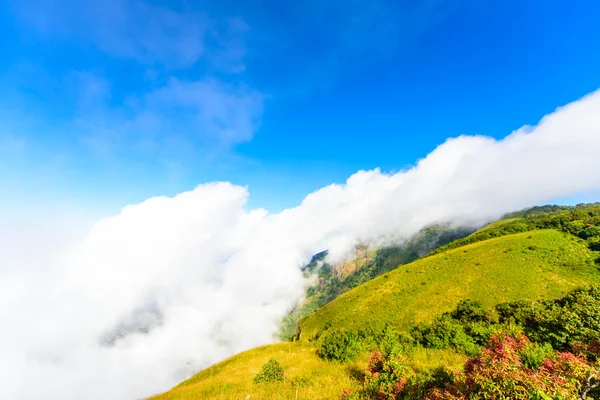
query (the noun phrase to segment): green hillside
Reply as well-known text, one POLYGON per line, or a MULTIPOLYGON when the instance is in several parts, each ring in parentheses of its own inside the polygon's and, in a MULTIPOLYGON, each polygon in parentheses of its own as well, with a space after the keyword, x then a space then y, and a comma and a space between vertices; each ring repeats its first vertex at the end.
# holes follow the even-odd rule
POLYGON ((403 328, 418 322, 430 320, 436 315, 453 309, 461 299, 470 298, 490 307, 500 302, 512 300, 533 300, 558 296, 575 287, 596 282, 600 276, 593 251, 589 250, 587 242, 572 235, 554 230, 540 230, 500 237, 472 244, 419 260, 388 273, 346 293, 300 321, 301 332, 300 340, 312 340, 332 326, 359 331, 372 332, 380 331, 387 325, 403 328))
MULTIPOLYGON (((324 361, 316 355, 316 348, 307 343, 298 343, 284 342, 260 347, 239 354, 221 362, 197 374, 166 393, 152 397, 148 400, 170 400, 215 399, 223 400, 252 399, 276 400, 297 399, 301 400, 338 399, 344 390, 360 391, 359 376, 368 364, 368 353, 363 353, 358 360, 343 364, 324 361), (280 383, 258 385, 253 383, 253 378, 270 359, 277 359, 285 372, 285 380, 280 383)), ((421 349, 410 352, 411 366, 417 370, 425 370, 441 365, 453 368, 460 368, 466 357, 451 350, 421 349)))
POLYGON ((376 250, 370 250, 365 246, 356 246, 355 259, 336 265, 331 265, 325 261, 327 251, 316 254, 308 265, 304 269, 304 273, 307 278, 316 277, 313 285, 307 288, 305 301, 289 313, 282 322, 279 337, 284 340, 290 340, 295 334, 299 320, 348 291, 365 283, 374 278, 405 264, 412 262, 436 249, 473 233, 474 229, 469 227, 453 227, 441 225, 436 225, 423 229, 410 239, 404 243, 382 247, 376 250))
POLYGON ((353 368, 359 369, 364 367, 365 362, 359 363, 361 366, 345 365, 332 365, 316 356, 314 347, 307 344, 285 342, 277 344, 264 346, 244 352, 221 362, 203 371, 182 383, 167 393, 153 397, 152 400, 209 399, 246 399, 249 394, 251 399, 294 399, 296 388, 300 389, 298 399, 319 399, 336 398, 345 389, 353 389, 357 388, 357 382, 351 378, 349 371, 353 368), (260 370, 262 365, 272 358, 277 359, 282 365, 287 374, 285 385, 253 385, 253 378, 260 370))

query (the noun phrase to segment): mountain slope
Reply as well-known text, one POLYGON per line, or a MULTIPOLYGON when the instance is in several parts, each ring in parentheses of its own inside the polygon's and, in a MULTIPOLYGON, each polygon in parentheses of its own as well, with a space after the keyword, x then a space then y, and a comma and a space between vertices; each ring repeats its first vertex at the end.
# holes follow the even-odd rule
MULTIPOLYGON (((328 362, 321 359, 316 355, 316 348, 307 343, 298 343, 285 342, 260 347, 241 353, 219 363, 199 373, 167 392, 153 397, 148 400, 235 399, 248 399, 281 400, 294 399, 303 400, 338 399, 344 390, 357 390, 361 387, 357 379, 368 364, 368 354, 364 354, 357 361, 344 364, 328 362), (262 366, 270 359, 277 359, 281 364, 286 374, 284 383, 257 385, 253 383, 254 376, 260 371, 262 366)), ((459 370, 466 357, 450 350, 418 349, 409 355, 412 364, 415 369, 425 370, 441 365, 459 370)))
POLYGON ((353 366, 345 365, 332 365, 318 358, 315 353, 315 348, 307 344, 285 342, 276 344, 264 346, 244 352, 221 362, 203 371, 182 383, 168 392, 151 398, 153 400, 202 399, 293 399, 297 388, 301 399, 320 399, 335 398, 346 388, 354 389, 357 384, 347 371, 353 366), (287 375, 283 391, 281 385, 274 386, 268 385, 253 385, 253 378, 260 370, 262 365, 272 358, 277 359, 282 365, 287 375), (303 384, 310 380, 310 385, 303 384))
POLYGON ((423 229, 408 241, 400 244, 386 246, 372 251, 366 246, 357 246, 354 259, 335 265, 331 265, 326 262, 327 251, 315 255, 309 264, 304 268, 305 276, 314 282, 306 291, 307 296, 304 302, 296 307, 282 322, 279 336, 284 340, 290 340, 296 333, 299 320, 348 291, 365 283, 374 278, 405 264, 412 262, 438 248, 465 237, 473 232, 474 228, 468 227, 454 227, 442 225, 436 225, 423 229))
POLYGON ((468 298, 482 302, 485 307, 509 300, 533 300, 558 296, 575 287, 592 283, 600 277, 597 266, 594 262, 595 254, 588 249, 586 242, 572 235, 554 230, 539 230, 490 239, 451 250, 444 253, 421 259, 377 278, 344 294, 300 321, 300 340, 313 340, 330 327, 342 327, 349 330, 372 332, 380 331, 387 325, 406 327, 413 323, 430 320, 434 316, 453 309, 460 300, 468 298))

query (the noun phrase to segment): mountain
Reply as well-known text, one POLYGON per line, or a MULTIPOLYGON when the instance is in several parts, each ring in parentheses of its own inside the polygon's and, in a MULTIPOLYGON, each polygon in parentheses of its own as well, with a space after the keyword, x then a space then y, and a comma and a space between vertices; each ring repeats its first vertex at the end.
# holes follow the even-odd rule
POLYGON ((446 251, 401 267, 346 293, 300 321, 300 340, 312 340, 325 333, 329 329, 341 326, 359 331, 378 332, 391 325, 404 329, 415 323, 431 320, 435 316, 451 310, 463 299, 479 300, 484 306, 491 307, 500 302, 516 300, 526 300, 530 301, 557 296, 577 287, 598 281, 600 275, 593 252, 589 250, 585 241, 572 235, 554 230, 539 230, 490 239, 446 251))
POLYGON ((304 272, 317 276, 316 284, 310 287, 307 300, 287 322, 299 319, 291 342, 283 342, 246 351, 204 370, 167 392, 151 398, 155 400, 205 398, 232 399, 275 399, 452 398, 479 398, 497 398, 481 392, 493 390, 514 394, 506 398, 574 398, 585 392, 587 398, 597 395, 591 387, 600 351, 595 351, 594 342, 600 344, 600 289, 594 289, 600 278, 600 204, 570 207, 548 206, 517 212, 474 232, 454 231, 452 241, 436 241, 427 254, 419 254, 409 245, 372 251, 362 248, 360 255, 351 265, 332 266, 326 264, 326 252, 315 256, 304 272), (490 362, 500 360, 512 368, 505 374, 490 362), (257 375, 271 382, 256 383, 257 375), (370 277, 363 284, 356 276, 370 277), (484 382, 479 387, 471 382, 484 382))
POLYGON ((350 290, 402 265, 412 262, 438 248, 473 233, 475 229, 468 227, 455 227, 447 225, 436 225, 425 228, 404 243, 384 246, 376 250, 370 250, 366 245, 356 245, 353 260, 331 265, 326 261, 327 251, 316 254, 304 269, 306 278, 314 282, 307 289, 307 298, 298 306, 283 320, 280 333, 280 337, 284 340, 290 340, 296 335, 299 320, 350 290))

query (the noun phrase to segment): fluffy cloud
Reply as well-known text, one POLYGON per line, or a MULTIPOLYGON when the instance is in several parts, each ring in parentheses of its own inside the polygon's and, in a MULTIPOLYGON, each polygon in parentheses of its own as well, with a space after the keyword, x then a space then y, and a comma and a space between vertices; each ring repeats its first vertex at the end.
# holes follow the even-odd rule
POLYGON ((464 136, 446 141, 410 170, 388 175, 377 170, 357 172, 342 185, 332 185, 308 195, 300 205, 277 214, 245 208, 247 189, 227 183, 206 184, 174 197, 158 197, 124 208, 119 215, 100 220, 83 237, 60 240, 49 228, 34 232, 15 231, 14 224, 0 227, 9 241, 0 244, 0 311, 4 329, 0 331, 1 373, 0 397, 14 399, 130 399, 149 395, 167 388, 197 370, 241 350, 273 341, 278 322, 302 295, 304 283, 299 268, 315 252, 329 248, 333 258, 342 258, 356 241, 375 243, 391 236, 402 240, 426 225, 437 222, 476 223, 498 217, 505 212, 600 188, 600 175, 595 172, 600 146, 600 92, 596 92, 545 117, 536 127, 523 128, 498 141, 490 138, 464 136))

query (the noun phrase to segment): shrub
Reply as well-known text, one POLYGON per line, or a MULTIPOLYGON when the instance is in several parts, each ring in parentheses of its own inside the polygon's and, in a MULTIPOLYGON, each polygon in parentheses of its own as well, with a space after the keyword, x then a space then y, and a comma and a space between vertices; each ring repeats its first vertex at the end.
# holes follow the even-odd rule
POLYGON ((504 303, 496 306, 500 322, 504 324, 515 323, 523 326, 524 333, 534 341, 540 343, 550 343, 555 350, 572 350, 572 346, 577 343, 589 343, 600 340, 600 287, 593 286, 588 288, 576 289, 570 292, 562 298, 533 303, 521 302, 504 303))
POLYGON ((551 345, 547 343, 539 345, 531 343, 528 343, 519 353, 519 358, 523 366, 530 369, 535 370, 539 368, 543 364, 546 359, 554 359, 554 351, 551 345))
POLYGON ((392 355, 385 355, 380 352, 372 352, 369 364, 364 373, 364 393, 366 397, 381 400, 420 399, 434 400, 499 399, 535 399, 539 400, 584 398, 583 395, 597 396, 598 370, 584 359, 570 353, 553 351, 548 345, 538 345, 531 342, 522 334, 510 335, 506 333, 501 333, 492 337, 487 346, 476 356, 467 361, 462 373, 439 368, 435 370, 418 373, 410 367, 402 356, 392 355))
POLYGON ((343 390, 343 391, 341 399, 344 400, 360 400, 360 395, 358 392, 354 392, 348 389, 343 390))
POLYGON ((465 374, 457 375, 453 384, 431 389, 427 397, 432 400, 451 399, 491 399, 495 398, 518 399, 573 399, 578 398, 588 379, 596 372, 595 368, 584 360, 569 353, 554 353, 548 358, 542 358, 551 353, 548 347, 541 348, 531 342, 523 335, 512 336, 501 334, 491 339, 488 348, 484 349, 480 355, 469 360, 465 365, 465 374))
POLYGON ((360 341, 357 334, 353 332, 337 330, 326 334, 321 339, 321 344, 318 350, 318 356, 324 359, 331 361, 347 362, 356 358, 360 351, 360 341))
POLYGON ((284 380, 284 371, 279 362, 275 359, 270 359, 267 363, 263 365, 262 369, 254 378, 254 383, 258 384, 262 383, 283 382, 284 380))
POLYGON ((583 239, 587 239, 596 238, 600 237, 600 226, 590 226, 586 227, 580 231, 579 230, 578 236, 583 239))
POLYGON ((387 327, 380 336, 375 339, 377 343, 379 348, 384 355, 396 354, 397 355, 403 353, 407 349, 412 347, 415 343, 414 339, 406 332, 400 332, 396 331, 391 328, 387 327))
POLYGON ((495 308, 499 316, 499 322, 503 324, 514 324, 523 325, 528 319, 532 314, 532 304, 525 301, 517 301, 515 302, 511 302, 498 304, 495 308))
POLYGON ((450 313, 451 317, 457 321, 466 322, 487 322, 491 319, 488 314, 484 309, 481 303, 477 301, 474 301, 467 299, 460 301, 459 303, 454 311, 450 313))
POLYGON ((464 324, 451 318, 447 313, 441 317, 437 319, 431 324, 423 324, 416 327, 411 332, 416 339, 425 347, 437 349, 451 348, 469 355, 474 355, 478 353, 480 348, 475 341, 467 332, 464 324))
POLYGON ((453 381, 455 373, 444 368, 440 367, 430 371, 425 371, 417 372, 409 365, 408 361, 404 356, 392 354, 386 355, 378 351, 372 351, 370 358, 369 365, 363 373, 364 383, 364 388, 363 393, 366 398, 375 398, 379 400, 418 399, 423 399, 430 390, 437 386, 443 387, 449 382, 453 381))
POLYGON ((378 351, 372 351, 370 358, 369 365, 363 373, 365 380, 365 389, 367 393, 381 400, 390 399, 396 399, 400 395, 409 379, 414 375, 414 371, 406 365, 406 360, 401 356, 392 354, 387 356, 378 351))
POLYGON ((590 242, 589 245, 590 250, 595 251, 596 251, 600 252, 600 240, 594 240, 590 242))

